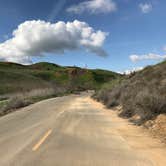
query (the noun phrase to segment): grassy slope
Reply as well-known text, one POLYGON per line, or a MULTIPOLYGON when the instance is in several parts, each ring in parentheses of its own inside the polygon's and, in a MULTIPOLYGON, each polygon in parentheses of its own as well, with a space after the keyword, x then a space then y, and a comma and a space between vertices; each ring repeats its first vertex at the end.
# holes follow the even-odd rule
POLYGON ((134 73, 133 73, 122 80, 116 80, 111 82, 104 85, 103 88, 96 93, 95 98, 96 98, 106 104, 108 108, 115 106, 120 105, 118 104, 122 105, 122 111, 119 115, 130 118, 136 116, 140 117, 134 122, 138 124, 143 124, 147 121, 156 117, 160 114, 165 114, 166 112, 166 60, 161 63, 153 66, 149 66, 144 69, 141 71, 134 73))
POLYGON ((91 70, 83 69, 76 67, 63 67, 55 64, 43 62, 27 66, 22 65, 13 63, 4 62, 0 62, 0 95, 11 93, 24 92, 29 91, 33 89, 53 88, 60 87, 67 88, 71 90, 75 90, 94 89, 100 87, 103 83, 113 79, 115 79, 121 76, 117 74, 109 71, 101 70, 91 70))

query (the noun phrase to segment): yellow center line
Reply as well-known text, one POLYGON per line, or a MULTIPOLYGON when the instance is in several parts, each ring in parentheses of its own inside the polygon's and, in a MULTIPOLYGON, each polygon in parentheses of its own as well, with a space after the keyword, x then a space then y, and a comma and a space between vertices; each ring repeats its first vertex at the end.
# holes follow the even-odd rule
POLYGON ((45 134, 38 142, 32 149, 32 151, 36 151, 43 143, 52 132, 51 128, 48 132, 47 130, 47 134, 46 132, 45 134))

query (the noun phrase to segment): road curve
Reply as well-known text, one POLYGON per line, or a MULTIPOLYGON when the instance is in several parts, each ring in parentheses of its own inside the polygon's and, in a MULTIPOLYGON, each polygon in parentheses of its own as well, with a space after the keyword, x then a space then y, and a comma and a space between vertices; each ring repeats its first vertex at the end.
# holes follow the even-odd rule
MULTIPOLYGON (((148 151, 154 152, 154 146, 152 151, 143 147, 142 148, 134 146, 133 141, 130 137, 125 136, 126 131, 121 133, 120 127, 127 123, 115 118, 115 115, 111 115, 109 111, 105 109, 96 102, 91 99, 87 94, 82 94, 80 95, 73 95, 55 98, 36 103, 0 118, 0 166, 150 166, 157 165, 155 166, 164 165, 165 162, 162 157, 162 162, 156 161, 155 160, 148 151)), ((160 148, 162 154, 164 156, 165 149, 160 148)), ((160 147, 156 147, 158 151, 160 147)), ((154 157, 155 153, 153 153, 154 157)), ((156 152, 159 155, 157 151, 156 152)))

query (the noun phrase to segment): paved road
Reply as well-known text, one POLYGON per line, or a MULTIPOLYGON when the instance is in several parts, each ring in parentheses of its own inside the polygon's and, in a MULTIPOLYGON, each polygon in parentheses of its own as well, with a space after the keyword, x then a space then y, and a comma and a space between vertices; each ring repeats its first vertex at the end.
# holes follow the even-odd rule
POLYGON ((46 100, 27 107, 15 112, 0 118, 0 166, 150 166, 154 164, 151 161, 138 151, 130 147, 126 141, 116 129, 116 121, 112 122, 110 117, 99 107, 95 103, 91 101, 87 95, 83 94, 84 95, 73 95, 46 100))

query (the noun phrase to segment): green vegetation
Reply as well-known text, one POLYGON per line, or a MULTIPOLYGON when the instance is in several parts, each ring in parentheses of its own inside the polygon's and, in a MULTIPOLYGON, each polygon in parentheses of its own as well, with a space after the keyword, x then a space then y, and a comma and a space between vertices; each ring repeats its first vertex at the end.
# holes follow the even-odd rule
POLYGON ((108 71, 102 70, 91 70, 83 69, 76 67, 62 67, 55 64, 43 62, 27 66, 22 65, 13 63, 1 62, 0 63, 0 95, 7 94, 30 91, 34 89, 50 88, 63 87, 67 88, 71 90, 79 90, 94 89, 99 87, 104 83, 111 80, 115 79, 120 76, 119 74, 108 71))
POLYGON ((137 124, 142 124, 146 122, 147 120, 154 119, 157 115, 166 113, 166 61, 165 61, 161 63, 153 66, 149 66, 142 70, 138 72, 131 73, 131 74, 125 77, 118 79, 115 80, 109 83, 104 84, 102 88, 98 91, 97 92, 94 97, 98 100, 103 102, 103 103, 107 105, 108 108, 120 105, 122 106, 122 111, 120 112, 120 116, 130 118, 136 116, 140 117, 138 119, 134 121, 137 124))
POLYGON ((121 77, 121 75, 110 71, 96 69, 96 70, 87 69, 83 69, 78 67, 63 67, 55 64, 44 62, 38 63, 31 65, 23 65, 12 63, 4 62, 0 62, 0 99, 8 99, 8 103, 0 103, 0 109, 2 115, 7 113, 11 109, 15 109, 46 98, 57 96, 73 92, 100 88, 104 83, 121 77))

